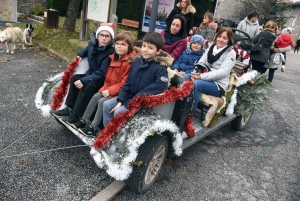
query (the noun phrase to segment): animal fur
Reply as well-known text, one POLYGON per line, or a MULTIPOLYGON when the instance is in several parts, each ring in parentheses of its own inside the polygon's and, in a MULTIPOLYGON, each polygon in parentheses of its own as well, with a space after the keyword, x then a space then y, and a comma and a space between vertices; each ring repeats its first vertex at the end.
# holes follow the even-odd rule
POLYGON ((233 86, 237 86, 238 84, 239 79, 236 74, 234 70, 232 70, 230 76, 228 88, 226 91, 227 92, 232 90, 233 86))
POLYGON ((31 23, 27 23, 25 28, 23 32, 23 40, 25 43, 26 45, 28 42, 27 43, 27 38, 29 38, 29 43, 33 43, 32 42, 32 38, 34 34, 34 28, 31 23))
POLYGON ((27 49, 24 47, 23 40, 23 32, 19 27, 15 27, 10 24, 11 23, 6 23, 7 27, 8 26, 5 30, 0 33, 0 43, 5 44, 7 49, 6 53, 9 53, 14 54, 14 51, 16 47, 17 42, 20 42, 22 47, 22 49, 27 49))

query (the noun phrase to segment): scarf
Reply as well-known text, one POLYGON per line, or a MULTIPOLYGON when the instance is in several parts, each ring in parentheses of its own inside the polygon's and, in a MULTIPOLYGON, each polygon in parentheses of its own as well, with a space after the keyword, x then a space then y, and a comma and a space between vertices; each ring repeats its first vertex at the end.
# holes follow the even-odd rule
POLYGON ((212 64, 213 63, 218 60, 225 51, 233 45, 229 44, 221 51, 218 54, 214 55, 213 56, 213 52, 214 46, 217 44, 213 44, 210 48, 208 53, 207 55, 207 59, 208 63, 212 64))
POLYGON ((177 34, 176 35, 166 32, 165 33, 165 44, 170 45, 174 44, 176 42, 182 38, 177 34))

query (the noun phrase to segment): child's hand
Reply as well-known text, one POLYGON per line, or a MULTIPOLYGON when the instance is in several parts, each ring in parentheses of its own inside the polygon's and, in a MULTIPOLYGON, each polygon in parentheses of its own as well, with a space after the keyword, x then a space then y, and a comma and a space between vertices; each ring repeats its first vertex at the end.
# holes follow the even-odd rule
POLYGON ((83 85, 80 80, 78 80, 74 82, 74 85, 79 89, 83 87, 83 85))
POLYGON ((83 59, 79 56, 75 57, 80 60, 79 61, 79 62, 83 59))
POLYGON ((102 90, 102 94, 104 97, 108 97, 110 94, 108 90, 104 90, 103 92, 102 90))
POLYGON ((115 111, 115 110, 121 106, 122 106, 122 103, 120 101, 111 111, 111 113, 115 111))

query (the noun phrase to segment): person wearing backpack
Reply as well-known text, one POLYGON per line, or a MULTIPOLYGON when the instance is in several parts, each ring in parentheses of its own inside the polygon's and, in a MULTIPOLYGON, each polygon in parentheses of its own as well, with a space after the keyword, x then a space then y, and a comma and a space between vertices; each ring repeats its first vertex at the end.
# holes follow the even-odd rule
POLYGON ((260 74, 265 72, 264 66, 268 61, 270 57, 270 53, 271 47, 275 39, 276 39, 275 30, 277 28, 277 24, 273 21, 271 20, 266 23, 266 24, 263 31, 258 34, 253 40, 254 45, 258 44, 256 43, 260 43, 262 44, 262 48, 258 51, 255 52, 251 51, 252 67, 253 70, 257 70, 260 74))

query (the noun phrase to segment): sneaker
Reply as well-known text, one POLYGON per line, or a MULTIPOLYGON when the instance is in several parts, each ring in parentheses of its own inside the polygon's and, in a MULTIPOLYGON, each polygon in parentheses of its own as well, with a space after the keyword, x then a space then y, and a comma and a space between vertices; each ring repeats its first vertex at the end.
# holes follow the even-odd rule
POLYGON ((56 117, 60 117, 69 116, 70 114, 70 109, 69 108, 65 108, 61 110, 51 110, 50 113, 51 114, 56 117))
POLYGON ((80 120, 70 125, 75 129, 78 130, 78 128, 84 128, 86 124, 85 123, 84 119, 80 119, 80 120))
POLYGON ((87 125, 83 128, 78 129, 78 131, 82 133, 84 135, 91 137, 95 137, 97 134, 97 130, 98 129, 94 128, 95 127, 91 125, 87 125))
POLYGON ((61 120, 66 123, 70 125, 78 121, 79 120, 74 114, 70 114, 70 115, 63 117, 61 120))
POLYGON ((284 72, 284 68, 281 68, 281 72, 284 72))

